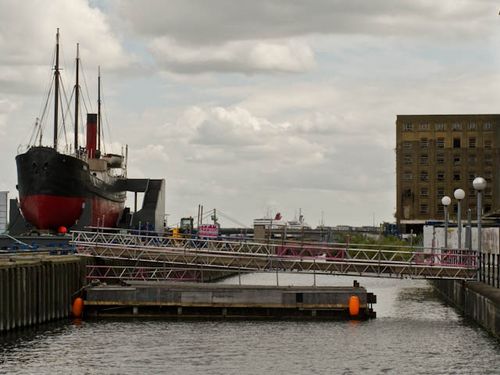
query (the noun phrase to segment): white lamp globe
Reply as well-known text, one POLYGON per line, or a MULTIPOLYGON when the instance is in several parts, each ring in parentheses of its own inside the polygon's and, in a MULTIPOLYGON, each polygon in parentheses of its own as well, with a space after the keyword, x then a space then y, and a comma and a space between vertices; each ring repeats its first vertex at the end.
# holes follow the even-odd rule
POLYGON ((449 196, 445 196, 441 199, 441 203, 445 206, 447 206, 451 204, 451 198, 449 196))
POLYGON ((485 189, 487 184, 486 180, 482 177, 476 177, 473 181, 473 186, 475 190, 480 191, 484 190, 485 189))
POLYGON ((460 200, 464 199, 465 195, 465 193, 463 189, 457 189, 454 191, 454 195, 455 199, 460 200))

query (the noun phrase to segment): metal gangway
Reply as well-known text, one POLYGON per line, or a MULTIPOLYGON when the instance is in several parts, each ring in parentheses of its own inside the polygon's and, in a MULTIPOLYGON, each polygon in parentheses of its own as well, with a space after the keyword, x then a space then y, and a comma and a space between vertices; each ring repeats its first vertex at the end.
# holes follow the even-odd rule
POLYGON ((390 278, 433 279, 458 279, 467 280, 476 279, 478 267, 477 251, 461 249, 427 249, 414 247, 357 245, 344 243, 290 242, 283 241, 262 243, 257 242, 188 238, 177 238, 148 233, 133 233, 114 231, 91 230, 87 231, 73 231, 72 242, 78 255, 87 256, 120 261, 121 266, 112 270, 108 267, 107 272, 116 277, 140 273, 150 279, 160 278, 172 272, 171 266, 176 268, 177 275, 184 272, 192 276, 195 270, 213 271, 217 270, 236 273, 253 272, 288 272, 316 274, 366 276, 390 278))

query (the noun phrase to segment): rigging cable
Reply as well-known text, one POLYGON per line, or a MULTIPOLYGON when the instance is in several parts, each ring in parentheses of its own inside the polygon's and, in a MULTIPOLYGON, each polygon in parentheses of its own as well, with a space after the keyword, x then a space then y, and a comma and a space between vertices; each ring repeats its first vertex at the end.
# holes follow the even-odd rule
POLYGON ((85 73, 85 70, 83 66, 83 61, 81 60, 80 59, 81 71, 86 94, 87 96, 88 102, 88 106, 87 105, 87 101, 86 103, 84 99, 84 105, 88 113, 93 112, 92 103, 92 101, 90 97, 89 90, 85 73), (89 105, 90 109, 90 111, 89 111, 88 107, 89 105))
POLYGON ((66 101, 66 105, 67 109, 66 112, 62 111, 62 122, 61 126, 64 134, 64 139, 66 147, 68 147, 67 135, 66 128, 66 117, 69 113, 71 116, 70 103, 71 102, 68 102, 67 94, 62 80, 62 75, 60 78, 60 85, 62 90, 62 94, 60 98, 60 100, 61 110, 63 107, 63 96, 66 101))
MULTIPOLYGON (((113 139, 111 134, 111 130, 109 125, 109 121, 108 121, 106 104, 104 98, 103 91, 102 79, 101 81, 101 105, 103 108, 101 111, 101 120, 102 122, 102 117, 104 117, 104 121, 109 139, 113 139)), ((105 154, 106 152, 106 141, 105 143, 106 138, 104 132, 104 127, 101 122, 102 146, 105 154)), ((114 150, 109 151, 112 153, 113 151, 114 150)), ((111 142, 110 145, 111 147, 111 142)))
POLYGON ((248 229, 252 229, 251 228, 244 224, 240 222, 235 219, 232 218, 226 214, 219 210, 217 210, 217 214, 223 217, 236 224, 248 229))
MULTIPOLYGON (((27 146, 32 146, 32 142, 36 142, 36 140, 42 133, 43 128, 45 124, 44 121, 45 115, 47 112, 47 108, 50 102, 51 98, 52 89, 54 81, 54 77, 51 71, 48 75, 47 83, 44 92, 48 92, 45 102, 43 100, 40 104, 38 119, 35 123, 35 127, 31 133, 29 142, 27 146)), ((54 66, 55 60, 56 51, 56 47, 53 47, 52 62, 51 66, 54 66)))

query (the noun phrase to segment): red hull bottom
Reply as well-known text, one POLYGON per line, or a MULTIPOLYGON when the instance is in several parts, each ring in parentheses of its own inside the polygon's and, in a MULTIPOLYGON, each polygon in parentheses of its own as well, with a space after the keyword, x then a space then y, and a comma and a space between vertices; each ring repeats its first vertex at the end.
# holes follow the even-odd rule
MULTIPOLYGON (((69 197, 46 195, 33 195, 20 198, 20 208, 26 220, 39 229, 53 229, 57 230, 60 226, 70 228, 76 223, 82 214, 85 202, 85 197, 69 197)), ((124 202, 115 202, 97 197, 91 199, 92 211, 91 222, 86 224, 92 226, 111 227, 115 227, 123 211, 124 206, 124 202)))
POLYGON ((31 196, 20 197, 20 208, 26 220, 39 229, 56 229, 61 226, 70 227, 74 225, 81 215, 84 207, 85 198, 81 197, 69 197, 46 195, 29 195, 31 196))
POLYGON ((116 202, 96 197, 92 198, 92 215, 91 224, 92 226, 107 227, 116 227, 124 208, 124 202, 116 202))

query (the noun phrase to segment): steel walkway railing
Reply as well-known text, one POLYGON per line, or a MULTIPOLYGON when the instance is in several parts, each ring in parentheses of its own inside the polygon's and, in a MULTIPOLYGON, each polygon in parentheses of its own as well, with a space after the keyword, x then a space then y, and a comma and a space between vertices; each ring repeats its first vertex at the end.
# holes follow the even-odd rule
POLYGON ((369 276, 396 278, 457 279, 475 279, 477 272, 477 255, 475 251, 451 249, 446 250, 400 247, 378 247, 368 248, 350 244, 294 243, 266 243, 177 238, 146 234, 112 233, 95 231, 74 231, 72 242, 79 255, 138 262, 156 267, 167 264, 177 267, 195 267, 210 270, 230 270, 243 272, 262 271, 369 276))

